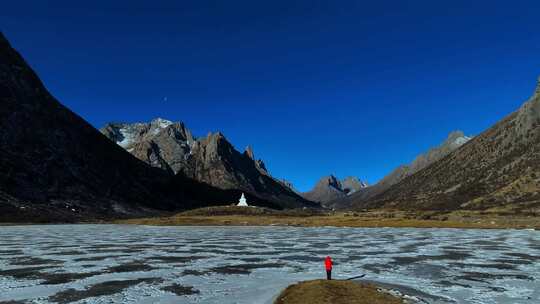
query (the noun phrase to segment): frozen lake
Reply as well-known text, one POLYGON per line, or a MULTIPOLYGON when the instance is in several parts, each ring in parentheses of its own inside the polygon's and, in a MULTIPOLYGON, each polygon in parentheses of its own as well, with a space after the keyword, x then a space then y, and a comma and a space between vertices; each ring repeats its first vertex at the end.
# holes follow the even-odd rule
POLYGON ((0 303, 247 303, 270 303, 280 290, 297 281, 324 277, 323 258, 330 254, 335 262, 334 273, 337 278, 347 278, 365 274, 365 279, 396 285, 403 290, 420 296, 428 303, 540 303, 540 232, 520 230, 398 229, 257 227, 156 227, 112 225, 0 226, 0 303))

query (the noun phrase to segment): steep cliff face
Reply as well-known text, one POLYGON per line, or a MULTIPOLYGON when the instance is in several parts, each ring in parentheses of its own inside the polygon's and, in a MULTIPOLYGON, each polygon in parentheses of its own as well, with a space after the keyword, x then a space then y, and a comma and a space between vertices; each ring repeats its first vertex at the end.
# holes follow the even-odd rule
POLYGON ((490 208, 509 209, 516 211, 538 210, 540 206, 540 149, 540 82, 532 96, 518 111, 511 114, 451 154, 406 178, 383 193, 366 202, 357 202, 357 206, 411 209, 434 209, 438 210, 471 209, 486 209, 490 208))
POLYGON ((239 153, 226 139, 220 132, 210 134, 204 138, 198 139, 194 144, 188 162, 188 169, 186 169, 186 175, 198 181, 203 182, 218 188, 227 190, 236 189, 244 191, 260 198, 280 204, 282 207, 291 208, 309 206, 316 207, 317 205, 306 200, 270 176, 261 162, 255 161, 253 152, 250 148, 246 153, 239 153))
POLYGON ((95 216, 131 215, 149 209, 173 209, 177 207, 176 202, 165 194, 164 188, 167 183, 167 176, 139 161, 109 141, 90 125, 57 101, 46 89, 38 77, 19 54, 12 47, 1 33, 0 35, 0 189, 4 194, 0 200, 0 208, 7 209, 14 218, 19 217, 18 213, 27 214, 27 221, 33 221, 32 217, 38 217, 44 220, 56 218, 66 220, 95 216))
POLYGON ((154 167, 157 167, 174 174, 181 172, 187 167, 187 159, 189 156, 195 140, 190 131, 183 123, 174 123, 170 121, 158 118, 148 123, 136 123, 132 124, 118 123, 109 123, 100 130, 103 134, 136 157, 154 167))

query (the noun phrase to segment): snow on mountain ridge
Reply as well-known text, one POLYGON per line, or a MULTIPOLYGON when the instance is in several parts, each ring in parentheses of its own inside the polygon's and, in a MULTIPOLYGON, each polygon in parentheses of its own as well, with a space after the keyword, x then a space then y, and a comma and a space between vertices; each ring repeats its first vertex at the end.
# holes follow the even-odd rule
POLYGON ((163 129, 173 124, 173 122, 165 119, 160 118, 156 118, 150 123, 153 125, 157 125, 159 129, 160 128, 163 129))

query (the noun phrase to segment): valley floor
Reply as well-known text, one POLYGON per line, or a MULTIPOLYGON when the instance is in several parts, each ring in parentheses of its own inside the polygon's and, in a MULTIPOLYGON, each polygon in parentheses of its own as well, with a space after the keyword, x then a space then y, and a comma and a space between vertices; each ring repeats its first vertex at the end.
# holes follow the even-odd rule
MULTIPOLYGON (((293 226, 316 227, 330 226, 341 227, 402 227, 425 228, 462 228, 495 229, 507 228, 512 229, 540 229, 540 217, 534 216, 500 215, 460 211, 454 213, 433 215, 429 213, 416 213, 380 211, 335 213, 311 215, 287 214, 288 213, 270 214, 250 212, 246 214, 240 214, 217 212, 195 212, 190 211, 170 216, 132 219, 115 221, 114 223, 129 224, 169 226, 293 226)), ((219 207, 223 209, 228 207, 219 207)))

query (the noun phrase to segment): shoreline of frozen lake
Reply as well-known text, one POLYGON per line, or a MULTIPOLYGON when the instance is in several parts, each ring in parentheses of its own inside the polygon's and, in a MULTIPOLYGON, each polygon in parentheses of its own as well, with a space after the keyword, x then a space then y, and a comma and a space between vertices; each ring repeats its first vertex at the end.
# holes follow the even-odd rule
POLYGON ((432 229, 398 228, 208 227, 165 227, 118 225, 33 225, 29 226, 0 226, 0 301, 20 301, 26 303, 269 303, 282 289, 295 282, 324 277, 322 259, 330 254, 336 263, 334 271, 337 278, 347 278, 366 273, 365 279, 410 293, 416 293, 429 303, 529 303, 540 302, 540 232, 527 230, 432 229))

